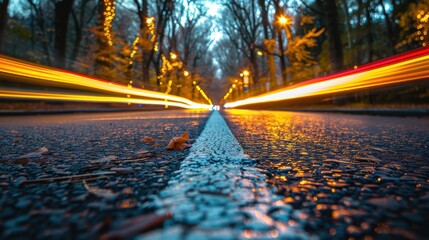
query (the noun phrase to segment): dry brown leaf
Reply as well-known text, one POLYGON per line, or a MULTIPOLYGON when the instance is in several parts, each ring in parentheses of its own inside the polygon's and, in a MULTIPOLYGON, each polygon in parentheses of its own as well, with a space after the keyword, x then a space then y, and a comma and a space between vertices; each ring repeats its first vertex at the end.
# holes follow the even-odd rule
POLYGON ((110 190, 108 189, 104 189, 100 188, 92 187, 89 186, 86 181, 83 181, 83 184, 87 191, 92 194, 94 195, 108 199, 112 199, 116 198, 117 195, 110 190))
POLYGON ((182 150, 186 148, 187 144, 186 145, 187 140, 185 138, 179 137, 174 137, 169 143, 166 148, 168 150, 182 150))
POLYGON ((149 143, 154 142, 154 139, 150 137, 146 136, 142 138, 141 141, 145 143, 149 143))
POLYGON ((187 131, 186 132, 185 131, 181 137, 187 140, 186 141, 190 140, 189 139, 189 135, 187 131))

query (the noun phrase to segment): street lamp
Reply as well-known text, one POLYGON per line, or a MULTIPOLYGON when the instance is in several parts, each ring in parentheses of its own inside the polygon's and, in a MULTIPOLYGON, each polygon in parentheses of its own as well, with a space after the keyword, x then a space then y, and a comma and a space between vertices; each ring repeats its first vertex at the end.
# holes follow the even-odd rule
POLYGON ((281 25, 285 25, 289 23, 288 17, 287 19, 285 16, 280 16, 278 19, 278 20, 281 25))
POLYGON ((250 79, 249 78, 250 72, 247 70, 245 70, 239 75, 243 77, 243 92, 248 92, 249 88, 250 79))
POLYGON ((282 15, 278 17, 278 21, 280 25, 284 27, 287 37, 288 41, 290 41, 292 37, 291 34, 289 27, 292 23, 292 22, 289 17, 282 15))
POLYGON ((174 53, 170 53, 170 56, 172 60, 173 60, 177 59, 177 55, 174 53))

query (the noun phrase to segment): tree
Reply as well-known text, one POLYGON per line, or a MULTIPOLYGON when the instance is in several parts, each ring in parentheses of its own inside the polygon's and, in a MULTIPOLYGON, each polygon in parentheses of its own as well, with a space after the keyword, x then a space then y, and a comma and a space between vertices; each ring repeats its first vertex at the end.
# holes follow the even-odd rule
POLYGON ((114 34, 112 30, 112 26, 115 14, 115 7, 116 3, 115 0, 98 0, 97 26, 94 32, 95 36, 97 45, 95 62, 94 63, 94 71, 96 75, 106 79, 112 78, 112 62, 113 52, 114 34))
POLYGON ((70 54, 70 58, 71 62, 75 62, 78 56, 81 49, 81 45, 85 29, 87 27, 87 31, 91 23, 96 15, 97 9, 97 4, 93 4, 91 0, 79 0, 72 9, 71 13, 73 21, 74 31, 74 39, 72 43, 72 49, 70 54))
POLYGON ((340 28, 340 23, 338 17, 338 12, 336 2, 335 0, 317 0, 318 4, 320 5, 323 10, 323 16, 324 22, 326 26, 326 32, 328 37, 330 57, 331 63, 331 72, 336 72, 344 69, 343 60, 343 48, 341 40, 340 31, 339 26, 340 28))
POLYGON ((200 86, 202 87, 206 87, 210 86, 214 73, 210 48, 212 41, 210 38, 210 34, 213 26, 211 22, 207 21, 207 10, 200 2, 194 0, 184 1, 182 5, 177 6, 173 26, 177 26, 175 34, 172 26, 169 38, 173 50, 179 54, 179 58, 183 63, 183 73, 187 72, 187 76, 184 74, 176 74, 178 83, 176 84, 182 87, 177 89, 183 89, 182 93, 187 93, 195 91, 194 87, 196 82, 205 83, 200 86))
POLYGON ((260 38, 261 34, 261 23, 262 19, 257 11, 257 4, 256 0, 247 1, 237 0, 233 0, 229 1, 225 1, 224 4, 226 10, 222 16, 230 16, 232 19, 224 19, 223 30, 228 37, 243 54, 248 60, 250 64, 250 70, 253 77, 253 86, 259 89, 261 88, 259 81, 259 69, 257 55, 257 46, 261 44, 260 38))
POLYGON ((65 67, 67 38, 68 28, 69 16, 72 9, 73 1, 75 0, 61 0, 56 2, 55 3, 55 42, 54 49, 56 66, 63 68, 65 67))
MULTIPOLYGON (((277 23, 277 38, 279 49, 280 67, 282 75, 282 80, 284 84, 288 84, 287 74, 286 69, 286 59, 284 46, 284 42, 282 32, 283 27, 277 23)), ((279 0, 273 0, 275 8, 275 12, 276 20, 280 18, 285 15, 283 8, 280 5, 279 0)))
POLYGON ((429 0, 424 0, 412 3, 408 6, 407 11, 403 12, 400 16, 399 26, 401 27, 401 37, 402 41, 396 46, 399 49, 403 48, 407 49, 412 48, 429 46, 429 39, 428 35, 429 29, 429 0))
POLYGON ((263 30, 265 39, 264 40, 264 48, 266 53, 266 57, 269 71, 269 82, 270 84, 267 90, 272 86, 274 89, 277 85, 276 73, 274 57, 275 39, 275 33, 271 27, 271 24, 270 24, 268 15, 269 7, 265 2, 265 0, 259 0, 258 3, 261 9, 261 13, 263 30))
POLYGON ((2 52, 3 48, 5 32, 6 32, 6 29, 8 17, 8 12, 9 0, 0 0, 0 52, 2 52))
POLYGON ((50 6, 48 9, 49 4, 48 2, 42 1, 36 3, 34 0, 27 0, 31 7, 31 20, 32 24, 31 28, 32 32, 32 42, 33 48, 36 42, 41 42, 45 61, 48 65, 52 65, 51 56, 51 52, 49 43, 52 42, 51 39, 52 37, 51 24, 44 19, 51 19, 51 17, 45 15, 49 15, 50 6), (32 25, 34 21, 35 25, 32 25))

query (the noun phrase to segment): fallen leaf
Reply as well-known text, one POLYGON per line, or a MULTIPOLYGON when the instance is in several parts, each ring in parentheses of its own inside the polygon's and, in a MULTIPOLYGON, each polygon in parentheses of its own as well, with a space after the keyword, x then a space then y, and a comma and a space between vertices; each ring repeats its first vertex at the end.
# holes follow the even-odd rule
POLYGON ((150 137, 146 136, 142 138, 141 141, 145 143, 149 143, 154 142, 154 139, 150 137))
POLYGON ((169 143, 166 148, 168 150, 183 150, 191 147, 191 145, 186 143, 188 141, 185 138, 181 137, 174 137, 169 143))
POLYGON ((23 155, 19 157, 18 158, 18 159, 29 158, 38 158, 45 154, 47 154, 49 152, 48 148, 44 147, 42 147, 33 152, 23 155))
POLYGON ((181 137, 185 139, 187 142, 189 139, 189 135, 187 131, 186 132, 185 131, 181 137))
POLYGON ((133 192, 132 188, 128 188, 130 187, 126 188, 122 190, 122 194, 133 194, 133 192))
POLYGON ((161 227, 164 221, 172 217, 172 213, 168 212, 168 213, 162 215, 154 214, 155 213, 146 214, 135 217, 130 218, 114 224, 115 228, 100 237, 100 239, 121 239, 130 238, 138 234, 143 233, 156 228, 161 227))
POLYGON ((83 180, 83 184, 86 190, 90 193, 94 195, 108 199, 112 199, 116 198, 117 195, 110 190, 109 189, 105 189, 94 187, 90 187, 85 180, 84 182, 83 180))

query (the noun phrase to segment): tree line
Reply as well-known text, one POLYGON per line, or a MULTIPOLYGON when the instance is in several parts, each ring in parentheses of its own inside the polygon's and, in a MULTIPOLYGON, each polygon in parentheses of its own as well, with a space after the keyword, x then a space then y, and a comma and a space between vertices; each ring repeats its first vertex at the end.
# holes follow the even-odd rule
POLYGON ((229 80, 227 86, 235 93, 224 95, 227 97, 243 95, 243 78, 241 73, 245 70, 250 72, 251 78, 250 91, 256 94, 316 77, 348 69, 402 52, 421 47, 426 47, 429 43, 427 33, 429 29, 429 1, 403 0, 268 0, 225 0, 221 2, 224 6, 221 22, 222 29, 226 37, 219 42, 221 52, 215 52, 224 78, 229 80))
POLYGON ((202 1, 193 0, 68 0, 0 0, 0 45, 2 53, 39 63, 79 72, 128 85, 174 94, 202 101, 203 96, 197 91, 210 86, 214 78, 215 67, 208 53, 212 40, 208 37, 213 24, 208 20, 207 11, 202 1))
POLYGON ((256 94, 316 77, 340 71, 415 48, 427 46, 429 42, 427 34, 429 27, 429 0, 226 0, 67 0, 0 0, 0 43, 1 53, 60 68, 68 69, 117 82, 197 99, 203 97, 197 91, 202 88, 207 89, 218 84, 217 77, 224 81, 224 89, 234 85, 236 97, 244 94, 243 71, 250 75, 248 90, 256 94), (206 4, 216 2, 220 7, 218 17, 213 16, 206 4), (212 36, 215 28, 223 34, 217 41, 212 36))

